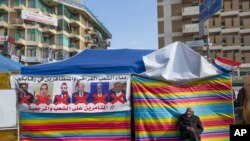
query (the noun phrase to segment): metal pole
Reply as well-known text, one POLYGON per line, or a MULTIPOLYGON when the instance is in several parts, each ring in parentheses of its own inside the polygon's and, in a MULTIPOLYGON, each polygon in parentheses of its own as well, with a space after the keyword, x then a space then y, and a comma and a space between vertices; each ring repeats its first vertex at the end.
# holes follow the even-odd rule
POLYGON ((8 55, 8 41, 7 36, 8 38, 7 34, 7 30, 5 27, 4 35, 5 39, 4 42, 3 55, 6 56, 8 55))
POLYGON ((210 63, 211 60, 210 55, 210 43, 211 45, 210 39, 208 34, 207 37, 207 59, 210 63))

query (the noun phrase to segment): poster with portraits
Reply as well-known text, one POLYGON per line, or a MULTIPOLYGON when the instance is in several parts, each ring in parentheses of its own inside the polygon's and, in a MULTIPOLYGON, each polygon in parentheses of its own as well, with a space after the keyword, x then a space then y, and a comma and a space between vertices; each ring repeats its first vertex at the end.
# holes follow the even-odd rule
POLYGON ((35 76, 19 75, 15 75, 11 77, 11 85, 13 89, 16 89, 17 93, 17 97, 18 107, 19 111, 31 112, 50 113, 60 113, 83 112, 102 112, 123 111, 130 110, 130 75, 71 75, 49 76, 35 76))

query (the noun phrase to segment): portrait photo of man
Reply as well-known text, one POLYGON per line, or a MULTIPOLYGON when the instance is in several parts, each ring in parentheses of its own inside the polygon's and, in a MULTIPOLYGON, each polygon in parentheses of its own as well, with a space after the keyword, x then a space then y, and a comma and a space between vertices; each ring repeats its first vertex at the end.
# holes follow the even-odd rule
POLYGON ((42 84, 41 85, 39 91, 39 92, 36 96, 37 99, 36 99, 34 103, 37 105, 41 104, 45 104, 47 105, 51 104, 52 100, 51 99, 51 95, 49 93, 49 88, 48 84, 44 83, 42 84))
POLYGON ((78 82, 76 85, 77 91, 72 94, 72 103, 76 104, 76 105, 80 103, 85 104, 87 104, 91 102, 90 93, 85 91, 85 86, 83 82, 78 82))
POLYGON ((18 95, 18 101, 19 105, 25 103, 29 105, 32 103, 33 103, 34 99, 34 96, 29 92, 28 91, 28 83, 21 83, 19 84, 18 95))
POLYGON ((103 85, 100 81, 99 83, 95 83, 96 87, 96 90, 94 94, 93 95, 93 103, 95 104, 100 103, 107 104, 108 100, 108 96, 106 92, 105 92, 103 88, 103 85))
POLYGON ((127 103, 126 93, 123 89, 122 83, 120 82, 115 82, 114 85, 113 89, 111 89, 110 94, 110 102, 113 104, 117 102, 124 104, 126 101, 127 103))
POLYGON ((65 82, 61 84, 61 93, 56 95, 55 96, 53 103, 56 105, 61 104, 66 104, 66 105, 70 104, 70 97, 68 93, 68 89, 67 82, 66 84, 65 82))

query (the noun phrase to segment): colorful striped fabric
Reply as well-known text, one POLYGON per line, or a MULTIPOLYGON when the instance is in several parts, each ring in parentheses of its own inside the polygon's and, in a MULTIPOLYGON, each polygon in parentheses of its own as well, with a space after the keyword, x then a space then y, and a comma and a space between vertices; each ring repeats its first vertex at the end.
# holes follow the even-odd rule
POLYGON ((130 111, 122 111, 124 112, 94 113, 89 114, 84 113, 64 114, 57 114, 25 113, 21 113, 20 121, 21 133, 21 140, 24 141, 85 141, 127 141, 131 140, 130 111))
POLYGON ((137 76, 133 76, 132 80, 133 98, 134 106, 135 134, 136 140, 145 141, 150 141, 154 140, 161 141, 179 141, 179 133, 177 129, 177 119, 180 114, 184 113, 187 107, 191 107, 195 110, 195 115, 199 116, 204 126, 204 131, 201 135, 203 141, 229 141, 229 125, 234 123, 234 116, 232 98, 232 88, 230 76, 228 74, 224 74, 202 80, 195 81, 184 85, 176 85, 169 83, 150 79, 137 76))

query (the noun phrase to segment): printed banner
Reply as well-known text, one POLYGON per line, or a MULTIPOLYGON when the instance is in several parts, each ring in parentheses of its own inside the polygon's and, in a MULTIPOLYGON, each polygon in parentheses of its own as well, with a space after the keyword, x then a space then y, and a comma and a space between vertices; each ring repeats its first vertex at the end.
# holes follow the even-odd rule
POLYGON ((234 124, 234 116, 232 100, 232 88, 230 76, 227 74, 220 75, 202 80, 195 81, 184 85, 176 85, 169 83, 150 79, 136 76, 132 77, 132 86, 134 107, 135 123, 135 132, 136 140, 145 141, 153 140, 166 141, 179 141, 179 132, 177 123, 179 115, 185 113, 186 107, 192 107, 195 115, 199 116, 203 125, 204 129, 203 133, 201 135, 201 140, 208 141, 229 141, 229 125, 234 124))
POLYGON ((1 113, 0 120, 0 129, 7 128, 17 127, 17 115, 16 98, 16 94, 15 90, 0 90, 0 115, 1 113))
POLYGON ((16 75, 11 78, 12 87, 17 89, 18 93, 18 99, 19 111, 33 112, 58 113, 81 112, 100 112, 121 111, 130 110, 130 75, 99 75, 91 76, 75 75, 53 76, 32 76, 16 75))
POLYGON ((21 140, 24 141, 130 141, 131 139, 130 113, 130 111, 121 111, 119 112, 92 113, 63 113, 59 114, 49 113, 29 113, 21 112, 20 120, 20 124, 21 140))
POLYGON ((27 20, 38 22, 45 24, 56 26, 58 26, 58 22, 56 18, 48 16, 42 15, 39 14, 34 12, 22 10, 21 13, 21 18, 27 20))

